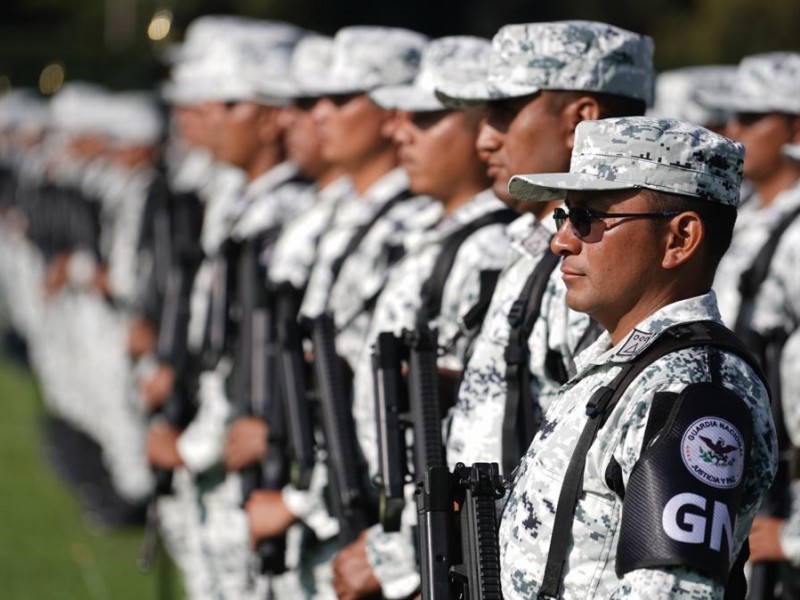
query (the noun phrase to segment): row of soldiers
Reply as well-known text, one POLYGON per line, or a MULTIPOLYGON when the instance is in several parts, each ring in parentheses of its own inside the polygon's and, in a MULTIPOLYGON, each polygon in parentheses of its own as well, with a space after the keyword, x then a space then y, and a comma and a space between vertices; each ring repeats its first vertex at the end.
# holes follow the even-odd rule
POLYGON ((779 52, 748 57, 737 67, 696 69, 664 74, 653 108, 653 40, 610 25, 586 21, 507 25, 490 41, 460 35, 432 40, 405 29, 348 26, 329 39, 286 24, 231 17, 201 17, 188 28, 185 42, 167 53, 172 73, 160 91, 171 116, 166 144, 157 109, 147 97, 71 83, 44 107, 24 93, 3 98, 3 152, 2 287, 12 325, 24 339, 60 436, 55 451, 100 523, 126 522, 145 508, 179 569, 189 598, 312 597, 524 597, 718 597, 741 594, 749 545, 751 597, 795 597, 800 550, 800 518, 792 474, 794 442, 800 443, 798 382, 790 376, 800 357, 799 295, 792 260, 800 245, 800 55, 779 52), (107 481, 87 469, 89 440, 107 481))

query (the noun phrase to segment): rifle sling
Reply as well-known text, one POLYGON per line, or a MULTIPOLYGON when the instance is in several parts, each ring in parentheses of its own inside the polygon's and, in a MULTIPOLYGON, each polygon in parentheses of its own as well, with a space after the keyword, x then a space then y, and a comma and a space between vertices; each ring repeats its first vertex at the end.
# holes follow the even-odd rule
POLYGON ((557 598, 568 551, 577 501, 582 493, 582 486, 587 454, 597 435, 613 408, 637 376, 654 362, 667 355, 684 349, 696 347, 711 347, 732 353, 746 361, 764 382, 765 377, 756 359, 733 333, 722 325, 709 321, 675 325, 668 329, 645 350, 632 361, 623 365, 619 374, 607 385, 598 388, 587 403, 586 408, 588 419, 579 437, 569 462, 557 505, 551 540, 542 584, 538 594, 538 598, 557 598))
POLYGON ((508 344, 505 350, 507 394, 502 430, 502 457, 504 473, 511 473, 532 440, 536 427, 533 402, 531 394, 527 341, 541 312, 541 305, 550 275, 559 263, 560 257, 548 250, 541 259, 525 283, 519 296, 512 306, 508 318, 510 327, 508 344))

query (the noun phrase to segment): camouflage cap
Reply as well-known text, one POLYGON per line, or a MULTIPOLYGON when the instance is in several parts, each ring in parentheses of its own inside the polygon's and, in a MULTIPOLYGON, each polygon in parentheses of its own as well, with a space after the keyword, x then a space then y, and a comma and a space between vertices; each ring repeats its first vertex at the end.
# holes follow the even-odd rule
POLYGON ((284 89, 288 77, 291 55, 295 45, 305 32, 301 29, 288 24, 271 21, 250 20, 226 22, 225 34, 208 41, 201 52, 178 64, 173 70, 170 81, 163 89, 163 96, 168 102, 179 104, 209 101, 230 101, 249 100, 278 105, 286 103, 284 89))
POLYGON ((304 93, 310 96, 367 92, 379 86, 404 84, 412 81, 418 71, 422 52, 428 40, 426 36, 406 29, 368 26, 354 26, 341 29, 334 37, 332 65, 327 72, 304 78, 303 85, 304 93))
POLYGON ((745 57, 738 66, 731 91, 720 93, 701 93, 699 99, 707 106, 724 109, 734 112, 766 113, 777 112, 792 114, 800 114, 800 53, 775 52, 754 55, 745 57))
POLYGON ((125 91, 108 96, 104 111, 106 118, 106 134, 108 143, 118 148, 127 147, 153 146, 159 143, 164 132, 164 120, 155 98, 151 93, 142 91, 125 91))
POLYGON ((529 95, 542 90, 564 90, 601 92, 643 100, 649 104, 652 97, 654 76, 652 64, 653 46, 652 39, 608 24, 588 21, 564 21, 560 22, 505 25, 493 38, 488 74, 484 80, 465 85, 453 84, 443 85, 437 88, 438 97, 447 105, 458 106, 529 95))
POLYGON ((605 191, 642 188, 694 197, 737 207, 742 174, 744 149, 741 144, 694 124, 679 120, 647 117, 626 117, 582 122, 577 126, 569 173, 560 173, 513 176, 509 183, 509 192, 516 200, 547 201, 564 198, 567 191, 605 191))
POLYGON ((293 49, 289 71, 289 76, 273 83, 273 96, 281 97, 288 101, 295 100, 299 98, 311 98, 319 96, 305 91, 305 83, 323 76, 330 71, 333 53, 333 38, 316 34, 309 34, 302 38, 293 49))
POLYGON ((371 91, 370 98, 382 108, 404 110, 417 112, 436 111, 446 108, 436 97, 435 90, 439 86, 448 84, 467 85, 476 80, 480 81, 486 78, 491 47, 489 40, 470 36, 449 36, 431 41, 423 52, 419 71, 412 85, 387 86, 371 91))
POLYGON ((730 111, 705 105, 699 100, 700 94, 731 94, 737 67, 730 65, 708 65, 671 70, 659 74, 656 81, 654 106, 648 111, 647 116, 676 118, 707 126, 724 125, 730 116, 730 111))

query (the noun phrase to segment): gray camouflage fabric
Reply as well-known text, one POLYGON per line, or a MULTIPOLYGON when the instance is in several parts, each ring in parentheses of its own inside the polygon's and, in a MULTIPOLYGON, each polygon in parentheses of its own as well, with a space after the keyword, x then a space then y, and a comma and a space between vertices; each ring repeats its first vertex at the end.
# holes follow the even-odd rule
MULTIPOLYGON (((693 598, 698 600, 722 597, 722 586, 703 574, 683 568, 633 570, 619 580, 614 572, 622 505, 620 498, 609 488, 604 476, 611 457, 620 464, 625 485, 641 454, 644 431, 653 395, 659 392, 679 392, 691 383, 711 380, 705 349, 688 349, 669 354, 645 369, 628 387, 588 451, 583 481, 584 494, 578 500, 563 580, 563 598, 693 598)), ((585 404, 596 388, 614 379, 621 365, 640 353, 670 325, 708 319, 720 322, 713 293, 669 304, 645 319, 614 348, 607 333, 576 358, 578 373, 559 391, 517 472, 500 524, 501 575, 503 595, 508 600, 534 597, 540 587, 550 543, 556 506, 569 459, 586 420, 585 404)), ((732 546, 737 554, 745 539, 762 496, 775 475, 777 442, 771 418, 768 394, 758 378, 742 359, 727 353, 720 353, 720 382, 740 396, 749 407, 753 418, 753 439, 741 506, 735 522, 732 546)))
POLYGON ((332 65, 329 71, 304 77, 302 84, 304 93, 312 96, 321 95, 367 92, 379 86, 404 84, 413 80, 419 68, 422 52, 428 40, 426 36, 406 29, 369 26, 351 26, 339 30, 334 38, 332 65))
POLYGON ((385 109, 395 109, 418 112, 443 110, 445 106, 436 98, 435 89, 445 84, 466 84, 486 77, 491 46, 489 41, 482 38, 467 36, 450 36, 431 41, 423 51, 419 73, 411 85, 392 86, 382 87, 370 92, 370 98, 379 106, 385 109))
POLYGON ((270 281, 276 284, 288 283, 297 289, 304 289, 309 279, 317 255, 317 242, 327 229, 332 221, 340 204, 345 197, 353 194, 349 179, 342 177, 320 190, 313 186, 305 193, 309 195, 310 201, 301 201, 307 208, 285 224, 271 254, 268 275, 270 281))
POLYGON ((608 93, 651 102, 654 82, 652 59, 654 46, 651 38, 603 23, 577 20, 571 21, 506 25, 493 37, 488 76, 485 80, 469 83, 443 85, 436 89, 439 97, 445 104, 455 106, 530 95, 542 90, 575 90, 608 93))
POLYGON ((509 193, 518 200, 547 201, 563 198, 567 190, 613 190, 643 188, 689 196, 738 207, 744 149, 740 144, 696 125, 675 119, 660 119, 648 117, 625 117, 578 123, 569 173, 516 175, 509 181, 509 193))
MULTIPOLYGON (((502 465, 502 427, 507 395, 505 350, 509 340, 510 327, 508 319, 512 304, 517 300, 527 279, 548 250, 551 236, 555 233, 554 221, 550 217, 537 222, 531 214, 525 214, 509 225, 508 232, 511 242, 510 256, 501 273, 485 319, 472 347, 455 403, 449 414, 446 444, 446 457, 449 468, 453 468, 457 463, 496 462, 502 465)), ((557 267, 548 283, 542 302, 541 313, 528 340, 530 359, 528 366, 531 373, 532 397, 536 403, 534 414, 541 419, 561 385, 546 368, 547 351, 556 351, 562 358, 566 372, 575 372, 571 357, 589 323, 587 315, 568 310, 564 299, 565 289, 557 267)))
POLYGON ((746 57, 739 63, 732 89, 725 93, 701 93, 699 99, 708 106, 738 112, 765 113, 777 112, 791 114, 800 114, 800 53, 784 52, 774 52, 753 55, 746 57))
POLYGON ((689 121, 706 127, 724 125, 730 116, 730 111, 705 105, 700 100, 700 94, 716 93, 720 94, 731 93, 737 67, 730 65, 707 65, 696 67, 689 67, 662 72, 657 77, 656 82, 654 106, 647 111, 648 116, 674 118, 689 121))

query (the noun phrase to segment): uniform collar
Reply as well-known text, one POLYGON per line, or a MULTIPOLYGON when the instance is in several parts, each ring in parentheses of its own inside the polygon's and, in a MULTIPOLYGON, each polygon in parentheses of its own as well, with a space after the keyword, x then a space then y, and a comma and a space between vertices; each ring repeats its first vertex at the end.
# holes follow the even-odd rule
POLYGON ((628 335, 616 345, 612 347, 609 333, 605 332, 590 346, 576 357, 576 365, 579 374, 587 368, 612 363, 626 363, 632 361, 644 351, 669 328, 676 325, 701 321, 711 321, 722 323, 714 291, 709 293, 679 301, 663 307, 636 325, 628 335))
POLYGON ((298 175, 298 169, 295 164, 288 162, 282 162, 253 180, 249 182, 245 190, 245 195, 250 198, 255 198, 272 191, 298 175))
POLYGON ((408 178, 404 170, 398 167, 390 171, 376 181, 367 189, 363 195, 363 200, 382 205, 407 189, 409 185, 408 178))

